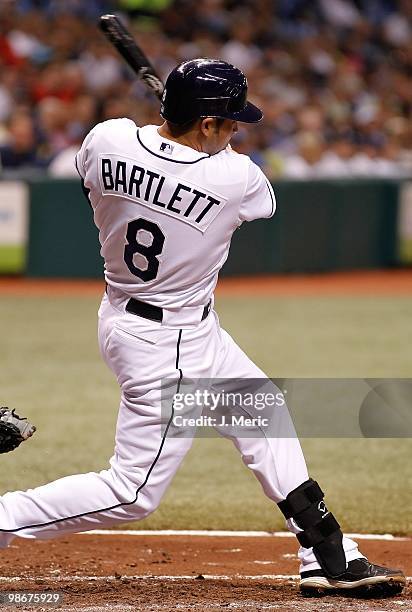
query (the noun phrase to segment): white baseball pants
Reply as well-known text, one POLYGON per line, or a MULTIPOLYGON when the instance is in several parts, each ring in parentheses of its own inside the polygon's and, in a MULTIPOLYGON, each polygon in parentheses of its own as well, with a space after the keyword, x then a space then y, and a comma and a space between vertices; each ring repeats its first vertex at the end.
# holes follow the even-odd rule
MULTIPOLYGON (((121 389, 121 398, 116 431, 115 449, 108 470, 65 477, 34 489, 6 493, 0 499, 0 547, 6 547, 14 537, 47 539, 70 533, 90 530, 142 519, 155 510, 192 443, 191 437, 167 437, 160 407, 160 379, 174 379, 177 391, 182 377, 232 379, 265 378, 264 374, 244 353, 227 333, 220 328, 216 313, 212 311, 202 323, 187 322, 174 325, 169 319, 167 325, 150 321, 124 311, 126 298, 113 293, 104 296, 99 312, 99 345, 104 360, 116 376, 121 389)), ((306 464, 286 406, 274 411, 275 431, 288 432, 288 437, 233 437, 222 430, 222 434, 231 437, 244 462, 256 475, 266 495, 276 503, 284 499, 289 492, 308 479, 306 464)), ((300 548, 301 571, 320 568, 312 550, 300 548)), ((344 537, 344 547, 348 561, 361 556, 356 543, 344 537)), ((296 533, 296 529, 289 520, 288 528, 296 533)))

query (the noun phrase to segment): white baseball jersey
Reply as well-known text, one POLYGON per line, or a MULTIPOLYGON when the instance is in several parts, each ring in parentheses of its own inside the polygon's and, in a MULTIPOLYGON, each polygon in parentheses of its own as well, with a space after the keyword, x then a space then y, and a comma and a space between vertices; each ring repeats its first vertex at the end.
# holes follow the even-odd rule
POLYGON ((76 157, 77 168, 88 190, 96 224, 100 233, 101 253, 105 261, 105 275, 108 285, 140 300, 167 308, 206 305, 210 299, 217 281, 218 272, 226 260, 233 232, 245 221, 273 216, 275 209, 275 198, 272 188, 263 173, 248 157, 226 149, 212 156, 160 136, 154 124, 139 128, 130 119, 115 119, 99 124, 89 133, 76 157))

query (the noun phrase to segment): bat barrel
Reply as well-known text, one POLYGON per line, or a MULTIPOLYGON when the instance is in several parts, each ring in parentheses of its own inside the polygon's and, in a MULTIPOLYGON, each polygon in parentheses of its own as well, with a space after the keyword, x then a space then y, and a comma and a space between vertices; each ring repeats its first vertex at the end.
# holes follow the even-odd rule
POLYGON ((103 33, 137 75, 160 100, 164 89, 164 84, 160 78, 144 53, 139 47, 130 33, 127 29, 115 15, 107 14, 100 17, 99 22, 99 26, 103 33))

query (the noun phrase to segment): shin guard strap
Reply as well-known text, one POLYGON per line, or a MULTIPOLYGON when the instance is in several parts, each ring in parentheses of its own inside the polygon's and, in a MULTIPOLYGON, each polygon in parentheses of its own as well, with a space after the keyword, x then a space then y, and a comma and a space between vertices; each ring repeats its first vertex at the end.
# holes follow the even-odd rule
POLYGON ((278 503, 279 507, 286 519, 294 517, 302 512, 314 504, 323 500, 324 494, 316 481, 310 479, 305 482, 287 495, 286 499, 278 503))
POLYGON ((302 547, 308 548, 316 546, 335 533, 340 530, 340 525, 332 514, 330 512, 328 515, 316 524, 297 534, 297 538, 302 547))

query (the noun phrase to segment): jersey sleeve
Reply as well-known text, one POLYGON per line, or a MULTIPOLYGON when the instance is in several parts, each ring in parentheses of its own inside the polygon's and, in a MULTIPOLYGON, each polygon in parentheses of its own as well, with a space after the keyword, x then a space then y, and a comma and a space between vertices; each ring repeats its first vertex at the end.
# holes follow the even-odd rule
POLYGON ((109 150, 113 150, 116 146, 124 149, 124 139, 128 137, 131 129, 134 133, 137 128, 136 124, 131 120, 127 118, 118 118, 109 120, 96 124, 90 132, 85 137, 80 149, 75 157, 75 165, 80 176, 87 183, 90 178, 95 179, 94 173, 91 169, 98 156, 104 149, 109 150))
POLYGON ((272 187, 264 174, 255 163, 249 160, 248 173, 247 182, 244 195, 240 205, 239 216, 240 221, 250 221, 261 218, 270 218, 275 213, 276 207, 276 200, 272 187))
POLYGON ((82 144, 80 149, 75 157, 75 165, 81 179, 84 181, 86 177, 87 168, 87 164, 90 158, 90 156, 93 138, 99 126, 99 123, 87 134, 82 144))

